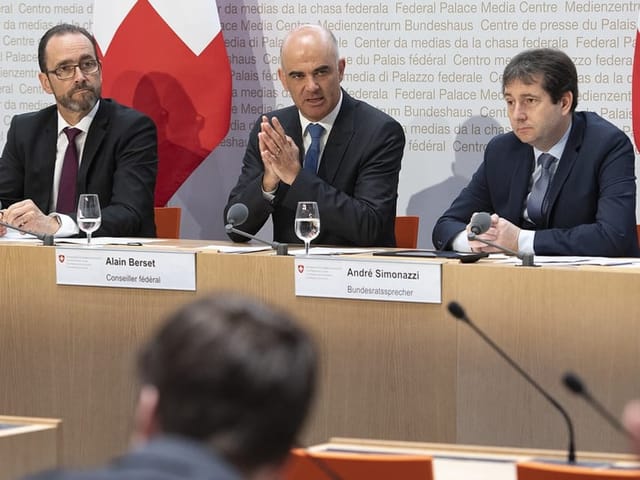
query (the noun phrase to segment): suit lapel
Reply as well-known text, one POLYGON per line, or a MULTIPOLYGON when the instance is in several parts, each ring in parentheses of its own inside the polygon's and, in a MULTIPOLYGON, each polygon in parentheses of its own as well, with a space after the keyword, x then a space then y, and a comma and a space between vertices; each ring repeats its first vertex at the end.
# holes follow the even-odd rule
POLYGON ((325 148, 323 152, 319 169, 318 176, 324 179, 331 184, 335 184, 335 178, 350 142, 354 132, 355 100, 351 97, 343 90, 343 98, 341 108, 327 140, 325 148))
POLYGON ((297 108, 293 107, 285 111, 284 111, 282 116, 279 118, 283 126, 285 131, 292 139, 298 148, 299 150, 299 159, 301 166, 303 165, 304 153, 305 155, 303 140, 303 134, 299 114, 297 108))
POLYGON ((110 120, 110 104, 105 100, 101 98, 99 108, 93 121, 92 122, 86 139, 78 173, 77 188, 78 193, 86 193, 87 185, 87 177, 92 164, 95 160, 97 152, 105 137, 110 120))
POLYGON ((506 205, 509 213, 507 219, 516 225, 520 224, 528 191, 529 191, 530 181, 533 170, 534 159, 533 148, 527 144, 522 143, 513 155, 513 160, 515 164, 511 179, 511 184, 510 195, 506 205))
MULTIPOLYGON (((283 127, 286 134, 292 139, 299 149, 299 161, 301 166, 303 165, 304 151, 304 147, 302 137, 301 125, 297 108, 292 106, 284 109, 277 115, 278 119, 283 127)), ((277 196, 281 198, 288 192, 289 186, 281 182, 279 187, 277 196)))
POLYGON ((39 151, 36 155, 43 159, 42 170, 37 175, 44 180, 42 184, 42 188, 38 198, 33 198, 36 204, 44 206, 43 211, 50 212, 51 208, 51 201, 56 157, 58 121, 57 110, 55 106, 51 109, 51 113, 44 129, 43 136, 43 141, 37 143, 43 147, 35 146, 39 151))
POLYGON ((571 131, 556 171, 552 179, 547 195, 547 200, 548 204, 545 221, 548 222, 550 214, 562 188, 575 164, 578 156, 578 152, 582 143, 585 126, 583 121, 579 116, 573 115, 571 131))

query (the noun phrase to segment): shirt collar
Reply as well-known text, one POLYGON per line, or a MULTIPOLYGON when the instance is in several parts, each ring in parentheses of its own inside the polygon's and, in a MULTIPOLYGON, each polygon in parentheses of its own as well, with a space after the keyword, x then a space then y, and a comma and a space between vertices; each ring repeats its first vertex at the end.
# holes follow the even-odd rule
POLYGON ((100 100, 98 100, 92 109, 75 125, 71 125, 66 122, 58 110, 58 136, 62 133, 65 128, 70 127, 77 128, 83 132, 88 132, 90 126, 96 114, 100 104, 100 100))
POLYGON ((536 161, 542 153, 548 153, 552 155, 559 160, 562 156, 572 128, 572 123, 571 121, 566 131, 559 141, 546 152, 541 151, 534 147, 534 154, 536 161))
POLYGON ((338 103, 330 113, 319 121, 313 122, 304 117, 299 110, 299 116, 302 129, 303 137, 309 124, 314 123, 319 124, 323 126, 326 132, 330 132, 331 129, 337 117, 340 110, 343 99, 343 94, 341 89, 340 93, 340 97, 338 103))

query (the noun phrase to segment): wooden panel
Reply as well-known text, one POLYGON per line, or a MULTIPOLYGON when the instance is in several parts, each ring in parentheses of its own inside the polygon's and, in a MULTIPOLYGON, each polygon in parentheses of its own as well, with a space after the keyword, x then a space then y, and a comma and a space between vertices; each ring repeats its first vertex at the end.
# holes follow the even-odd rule
POLYGON ((134 376, 134 355, 139 344, 164 313, 179 303, 194 297, 194 293, 107 288, 60 286, 55 285, 54 249, 40 246, 0 246, 0 294, 2 309, 0 344, 0 412, 12 415, 62 418, 65 424, 64 459, 66 464, 85 465, 100 462, 126 449, 130 433, 132 411, 137 387, 134 376))
MULTIPOLYGON (((627 451, 627 440, 616 432, 581 399, 568 392, 561 384, 561 377, 568 369, 580 375, 596 397, 615 414, 621 412, 625 401, 640 395, 639 367, 640 363, 640 272, 599 268, 535 268, 450 264, 445 266, 446 278, 445 298, 459 301, 472 319, 568 410, 575 426, 577 448, 606 451, 627 451)), ((561 449, 567 446, 567 430, 561 415, 464 324, 459 323, 457 404, 458 442, 561 449)))
POLYGON ((198 254, 198 293, 67 286, 55 286, 54 249, 35 246, 0 245, 0 265, 6 273, 0 279, 0 293, 5 314, 1 320, 3 334, 0 338, 0 410, 9 414, 59 417, 65 421, 64 462, 68 465, 90 465, 102 462, 127 448, 136 389, 133 364, 135 352, 142 341, 166 313, 198 295, 221 289, 245 292, 292 311, 312 330, 317 337, 322 359, 321 386, 315 410, 304 437, 307 443, 334 435, 367 436, 401 439, 455 440, 455 351, 450 348, 455 327, 441 322, 441 306, 325 299, 295 298, 293 283, 294 259, 260 255, 220 255, 213 253, 198 254))
POLYGON ((0 480, 8 480, 22 477, 46 469, 55 468, 61 464, 62 452, 62 426, 60 421, 55 419, 47 419, 0 416, 0 425, 15 425, 15 428, 0 428, 0 458, 1 462, 0 475, 0 480))
MULTIPOLYGON (((528 268, 451 262, 443 265, 443 305, 435 305, 295 297, 293 280, 294 258, 265 255, 222 255, 206 252, 197 255, 198 292, 153 291, 55 285, 54 248, 0 244, 0 307, 0 412, 12 415, 62 418, 65 424, 64 464, 93 466, 127 449, 136 390, 134 355, 141 342, 167 313, 195 297, 218 289, 245 292, 292 311, 315 334, 322 361, 319 395, 302 440, 313 444, 332 436, 466 443, 563 449, 567 441, 562 419, 478 338, 446 313, 446 302, 458 299, 472 318, 566 406, 575 421, 577 448, 604 451, 625 451, 628 445, 579 399, 568 395, 559 384, 560 375, 570 368, 582 376, 598 398, 616 414, 628 399, 639 396, 640 320, 640 275, 629 270, 596 268, 528 268)), ((177 241, 176 246, 198 246, 195 242, 177 241)))
POLYGON ((334 435, 404 439, 430 439, 436 441, 454 441, 455 429, 455 348, 455 324, 442 322, 441 306, 391 302, 295 297, 293 269, 294 261, 292 257, 214 255, 201 253, 198 263, 198 290, 228 289, 248 293, 292 311, 315 335, 321 350, 322 380, 314 414, 305 437, 307 443, 320 441, 334 435))

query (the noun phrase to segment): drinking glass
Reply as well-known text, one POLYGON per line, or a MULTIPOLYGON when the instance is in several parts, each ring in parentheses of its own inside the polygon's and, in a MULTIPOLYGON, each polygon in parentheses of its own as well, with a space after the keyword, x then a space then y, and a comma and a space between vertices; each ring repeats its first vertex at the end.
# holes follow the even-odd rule
POLYGON ((317 202, 311 201, 302 201, 297 204, 295 219, 295 232, 298 238, 304 241, 305 245, 305 255, 309 255, 309 246, 311 241, 317 237, 320 232, 320 219, 317 202))
POLYGON ((91 234, 101 226, 101 212, 98 195, 96 194, 81 194, 78 201, 77 216, 77 222, 79 229, 86 233, 87 237, 87 245, 91 244, 91 234))

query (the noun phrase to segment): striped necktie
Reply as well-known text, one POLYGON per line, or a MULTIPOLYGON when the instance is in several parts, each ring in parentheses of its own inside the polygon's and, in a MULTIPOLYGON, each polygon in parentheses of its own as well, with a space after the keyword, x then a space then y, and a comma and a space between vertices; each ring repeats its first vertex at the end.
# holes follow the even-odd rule
POLYGON ((552 174, 551 167, 556 160, 556 158, 548 153, 544 153, 538 157, 538 163, 541 167, 541 172, 539 177, 535 182, 527 201, 527 209, 530 220, 538 226, 543 226, 545 222, 545 216, 547 208, 546 201, 546 197, 552 174))

